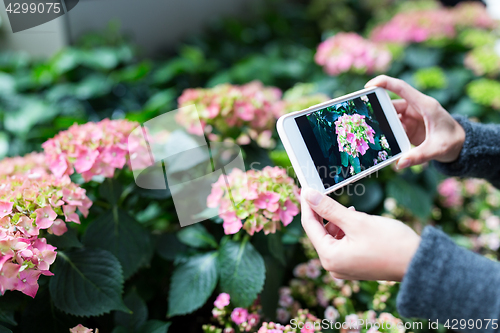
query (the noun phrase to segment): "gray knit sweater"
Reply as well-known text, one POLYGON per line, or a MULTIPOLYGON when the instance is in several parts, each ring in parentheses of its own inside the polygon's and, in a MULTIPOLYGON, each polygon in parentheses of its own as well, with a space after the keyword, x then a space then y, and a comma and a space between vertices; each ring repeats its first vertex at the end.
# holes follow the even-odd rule
MULTIPOLYGON (((398 310, 402 316, 429 319, 444 324, 449 320, 450 327, 457 321, 456 330, 467 332, 500 332, 500 264, 458 246, 442 232, 432 227, 426 227, 421 236, 421 243, 402 282, 397 301, 398 310), (474 320, 473 328, 461 329, 460 319, 464 319, 470 323, 474 320), (490 318, 488 328, 484 329, 490 318), (482 323, 482 329, 477 328, 482 323)), ((465 143, 457 161, 450 163, 435 163, 436 167, 445 174, 452 176, 480 177, 489 180, 495 187, 500 187, 500 126, 471 123, 466 118, 456 117, 457 121, 462 125, 466 133, 465 143)))

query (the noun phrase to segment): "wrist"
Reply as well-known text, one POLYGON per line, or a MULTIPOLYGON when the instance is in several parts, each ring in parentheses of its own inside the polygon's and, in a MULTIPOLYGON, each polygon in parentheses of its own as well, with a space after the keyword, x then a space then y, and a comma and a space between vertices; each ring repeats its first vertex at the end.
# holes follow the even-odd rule
POLYGON ((414 256, 418 249, 421 240, 420 236, 416 235, 410 240, 409 238, 405 243, 405 248, 401 252, 401 261, 399 267, 399 271, 397 274, 397 281, 402 281, 407 272, 411 262, 414 256))
POLYGON ((450 135, 449 146, 445 153, 442 157, 435 159, 439 162, 444 163, 450 163, 456 161, 459 157, 463 147, 466 138, 466 134, 464 129, 458 122, 454 120, 454 129, 452 135, 450 135))

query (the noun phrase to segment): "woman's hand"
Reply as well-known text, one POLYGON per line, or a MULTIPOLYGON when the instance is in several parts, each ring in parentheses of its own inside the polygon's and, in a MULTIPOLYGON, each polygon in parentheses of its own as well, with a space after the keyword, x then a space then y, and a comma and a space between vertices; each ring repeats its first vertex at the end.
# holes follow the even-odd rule
POLYGON ((433 159, 438 161, 447 163, 455 161, 458 157, 465 141, 465 132, 458 122, 454 120, 451 116, 435 99, 420 92, 402 80, 382 75, 369 81, 364 87, 376 86, 384 88, 393 92, 402 97, 402 99, 393 101, 394 106, 400 117, 402 123, 409 138, 411 143, 416 146, 406 154, 399 159, 397 166, 400 169, 414 165, 421 164, 433 159))
POLYGON ((400 222, 392 219, 370 215, 346 208, 332 199, 312 189, 304 189, 302 196, 302 224, 317 252, 324 268, 337 278, 353 280, 380 280, 401 281, 420 242, 420 238, 411 228, 400 222), (323 223, 323 218, 329 222, 325 225, 323 223))

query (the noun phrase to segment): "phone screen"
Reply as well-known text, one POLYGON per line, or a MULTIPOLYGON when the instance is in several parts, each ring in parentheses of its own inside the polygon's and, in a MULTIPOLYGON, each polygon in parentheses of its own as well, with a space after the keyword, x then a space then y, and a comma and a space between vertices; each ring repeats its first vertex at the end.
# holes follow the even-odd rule
POLYGON ((352 99, 294 118, 304 139, 305 143, 325 188, 325 190, 401 152, 400 148, 379 102, 375 92, 352 99))

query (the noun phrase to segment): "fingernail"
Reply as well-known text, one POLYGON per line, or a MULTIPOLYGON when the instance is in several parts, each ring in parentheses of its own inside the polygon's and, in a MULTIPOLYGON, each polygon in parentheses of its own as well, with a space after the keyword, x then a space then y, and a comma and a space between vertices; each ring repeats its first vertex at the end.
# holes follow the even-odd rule
POLYGON ((356 210, 354 206, 347 207, 349 208, 347 209, 351 210, 355 211, 356 210))
POLYGON ((400 170, 406 168, 410 165, 410 160, 406 159, 403 159, 398 162, 397 167, 400 170))
POLYGON ((321 201, 323 197, 323 195, 319 192, 313 189, 309 188, 307 190, 306 188, 305 196, 306 200, 311 204, 315 206, 319 204, 321 201))

